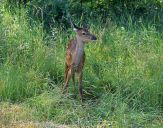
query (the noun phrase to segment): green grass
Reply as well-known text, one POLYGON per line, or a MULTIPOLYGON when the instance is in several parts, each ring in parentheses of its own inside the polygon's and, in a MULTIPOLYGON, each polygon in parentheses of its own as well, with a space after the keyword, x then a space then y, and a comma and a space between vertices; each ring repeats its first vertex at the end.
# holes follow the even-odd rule
POLYGON ((84 84, 84 104, 80 103, 77 87, 75 89, 70 82, 69 95, 63 95, 62 92, 65 55, 65 51, 66 45, 70 37, 72 38, 75 34, 70 29, 65 32, 62 28, 56 27, 51 30, 53 34, 48 35, 43 31, 43 27, 40 23, 32 21, 32 28, 28 22, 28 18, 22 10, 22 15, 19 19, 17 14, 13 15, 2 7, 1 12, 0 31, 1 36, 0 41, 0 101, 0 125, 11 127, 15 121, 19 128, 22 122, 27 122, 26 127, 34 127, 37 122, 44 125, 47 122, 52 122, 55 124, 64 124, 68 127, 96 127, 100 128, 104 127, 109 128, 111 124, 113 128, 137 128, 141 127, 146 128, 158 128, 163 126, 163 78, 163 43, 162 35, 151 25, 146 26, 142 24, 135 27, 130 21, 128 29, 122 26, 118 26, 110 21, 106 24, 100 27, 100 21, 91 25, 90 31, 96 35, 98 39, 96 43, 92 43, 86 44, 86 59, 83 82, 84 84))

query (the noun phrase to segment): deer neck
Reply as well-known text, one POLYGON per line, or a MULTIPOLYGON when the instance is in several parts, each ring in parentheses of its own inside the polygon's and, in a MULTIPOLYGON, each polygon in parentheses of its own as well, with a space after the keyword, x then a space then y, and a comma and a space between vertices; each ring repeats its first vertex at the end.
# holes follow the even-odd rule
POLYGON ((78 66, 81 62, 82 57, 83 59, 84 51, 84 42, 79 38, 81 37, 76 36, 76 45, 75 50, 73 56, 74 54, 73 59, 73 63, 77 68, 78 66))
POLYGON ((84 43, 81 38, 77 35, 76 38, 77 43, 76 48, 76 50, 80 52, 84 52, 84 43))

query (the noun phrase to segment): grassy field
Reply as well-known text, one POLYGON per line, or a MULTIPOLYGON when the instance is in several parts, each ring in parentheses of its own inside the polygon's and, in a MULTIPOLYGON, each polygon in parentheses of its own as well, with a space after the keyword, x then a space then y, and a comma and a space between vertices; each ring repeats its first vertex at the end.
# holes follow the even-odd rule
POLYGON ((22 9, 20 18, 17 13, 13 15, 5 9, 2 3, 0 6, 0 90, 0 127, 5 128, 30 128, 41 127, 76 128, 80 127, 85 128, 95 127, 100 128, 163 128, 163 37, 162 32, 158 31, 152 24, 146 24, 141 21, 135 24, 130 17, 127 21, 128 27, 118 25, 110 20, 105 24, 101 25, 100 21, 93 22, 89 30, 96 35, 98 39, 96 43, 90 43, 85 46, 86 58, 83 81, 84 85, 84 102, 82 105, 79 98, 77 86, 73 87, 71 82, 68 95, 64 95, 61 93, 63 85, 63 79, 65 56, 65 51, 66 45, 69 39, 74 37, 75 33, 70 29, 65 31, 60 27, 53 28, 49 34, 43 30, 43 24, 33 21, 29 24, 29 18, 22 9))

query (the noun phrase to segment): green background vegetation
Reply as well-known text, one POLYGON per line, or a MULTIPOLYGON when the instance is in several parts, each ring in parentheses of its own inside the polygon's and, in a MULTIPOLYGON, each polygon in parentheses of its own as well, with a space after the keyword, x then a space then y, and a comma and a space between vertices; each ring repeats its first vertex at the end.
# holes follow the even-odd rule
POLYGON ((2 0, 0 2, 0 127, 26 127, 33 128, 37 126, 42 127, 48 126, 51 127, 76 127, 119 128, 159 128, 163 127, 163 0, 83 0, 81 1, 73 0, 2 0), (86 55, 86 59, 83 82, 84 86, 84 104, 80 102, 77 86, 73 87, 71 81, 68 95, 62 93, 65 56, 65 49, 69 39, 75 37, 75 34, 70 26, 68 18, 69 13, 74 22, 79 26, 86 24, 90 27, 90 31, 96 35, 98 39, 96 43, 90 43, 85 46, 86 55))

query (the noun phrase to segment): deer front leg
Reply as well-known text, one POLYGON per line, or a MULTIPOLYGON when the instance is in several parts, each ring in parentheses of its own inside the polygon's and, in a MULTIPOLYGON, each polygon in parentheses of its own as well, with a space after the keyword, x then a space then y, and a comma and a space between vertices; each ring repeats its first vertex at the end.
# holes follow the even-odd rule
POLYGON ((83 74, 82 71, 78 73, 78 82, 79 86, 78 84, 79 90, 79 92, 80 96, 82 102, 83 100, 83 96, 82 83, 82 78, 83 74))
POLYGON ((72 76, 72 69, 70 68, 67 73, 64 85, 64 89, 63 92, 65 92, 65 89, 67 93, 68 91, 68 84, 72 76))

